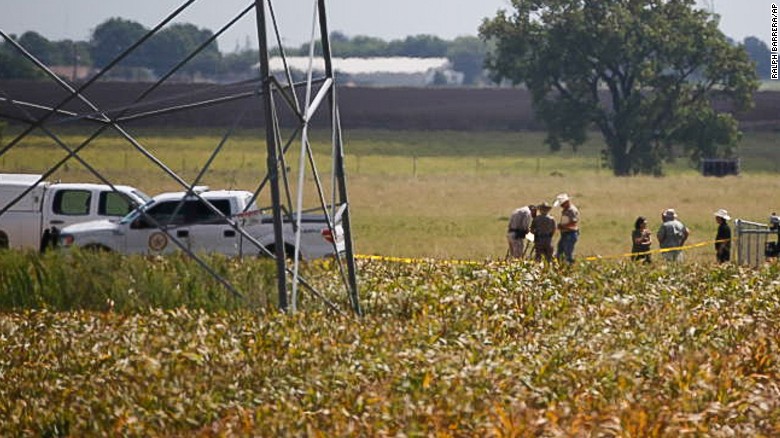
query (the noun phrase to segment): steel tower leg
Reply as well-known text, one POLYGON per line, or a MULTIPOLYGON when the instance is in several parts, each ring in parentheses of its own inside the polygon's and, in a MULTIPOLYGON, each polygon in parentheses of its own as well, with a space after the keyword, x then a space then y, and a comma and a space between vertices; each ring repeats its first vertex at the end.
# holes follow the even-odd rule
POLYGON ((267 147, 267 171, 272 204, 272 210, 277 271, 278 303, 280 310, 286 312, 288 307, 285 252, 282 227, 283 223, 279 185, 279 171, 277 153, 278 149, 276 127, 273 118, 273 102, 268 51, 268 43, 266 31, 265 0, 255 0, 259 49, 259 56, 264 107, 266 139, 267 147))
MULTIPOLYGON (((344 168, 344 160, 340 118, 335 93, 336 88, 335 84, 328 94, 331 118, 335 135, 335 145, 336 149, 334 170, 338 181, 338 190, 340 201, 346 208, 342 216, 342 225, 344 232, 346 259, 348 271, 348 277, 350 300, 355 313, 362 316, 362 311, 359 301, 352 237, 350 207, 346 185, 346 176, 344 168)), ((326 77, 335 80, 332 65, 325 0, 318 0, 319 23, 326 77)))

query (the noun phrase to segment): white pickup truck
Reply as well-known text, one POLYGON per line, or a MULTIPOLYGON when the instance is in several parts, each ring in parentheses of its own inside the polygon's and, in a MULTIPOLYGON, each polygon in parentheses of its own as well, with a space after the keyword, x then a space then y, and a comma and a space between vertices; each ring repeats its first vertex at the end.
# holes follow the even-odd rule
MULTIPOLYGON (((199 196, 206 200, 227 217, 230 221, 215 212, 197 197, 181 192, 160 194, 143 206, 127 215, 117 223, 103 220, 77 224, 64 228, 60 235, 60 245, 65 248, 76 246, 93 249, 107 250, 125 254, 166 254, 179 250, 180 246, 170 240, 171 235, 193 252, 214 252, 232 256, 267 254, 254 243, 228 223, 233 222, 272 254, 274 253, 274 234, 272 217, 260 211, 252 201, 252 193, 238 190, 199 191, 199 196)), ((315 259, 344 251, 343 231, 340 222, 340 214, 335 215, 332 234, 323 214, 303 214, 301 227, 300 256, 304 259, 315 259)), ((286 254, 291 258, 296 240, 291 222, 285 219, 283 227, 283 236, 286 254)))
POLYGON ((35 185, 42 175, 26 174, 0 174, 0 212, 6 211, 0 215, 0 248, 13 248, 18 249, 31 248, 43 250, 51 244, 56 243, 57 232, 66 226, 81 222, 102 219, 118 221, 129 212, 149 201, 150 197, 139 190, 128 186, 118 185, 115 192, 109 185, 82 183, 60 183, 42 182, 35 185), (29 188, 29 192, 8 208, 11 203, 29 188))

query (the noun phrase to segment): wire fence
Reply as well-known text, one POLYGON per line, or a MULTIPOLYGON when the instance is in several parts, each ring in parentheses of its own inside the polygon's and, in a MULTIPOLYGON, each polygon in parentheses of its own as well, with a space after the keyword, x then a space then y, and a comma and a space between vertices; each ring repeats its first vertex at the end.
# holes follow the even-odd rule
MULTIPOLYGON (((588 172, 609 172, 596 157, 581 156, 577 157, 554 156, 538 157, 474 156, 423 156, 356 154, 346 154, 345 165, 349 172, 360 175, 391 175, 416 177, 420 176, 453 174, 462 175, 480 175, 521 173, 525 175, 563 176, 588 172)), ((104 170, 143 171, 149 164, 132 151, 116 151, 110 154, 100 148, 92 151, 86 151, 80 154, 96 166, 104 170)), ((0 168, 7 173, 20 173, 37 171, 42 164, 58 157, 47 148, 33 146, 23 153, 9 154, 0 157, 0 168)), ((265 155, 261 152, 233 151, 225 150, 211 167, 216 170, 256 170, 258 166, 265 165, 265 155)), ((208 157, 208 152, 190 151, 185 154, 174 150, 157 152, 175 171, 187 171, 199 169, 208 157)), ((315 154, 316 163, 324 169, 331 169, 331 156, 324 154, 315 154)), ((78 162, 66 167, 62 171, 79 170, 78 162)), ((295 153, 290 153, 290 160, 295 159, 295 153)))

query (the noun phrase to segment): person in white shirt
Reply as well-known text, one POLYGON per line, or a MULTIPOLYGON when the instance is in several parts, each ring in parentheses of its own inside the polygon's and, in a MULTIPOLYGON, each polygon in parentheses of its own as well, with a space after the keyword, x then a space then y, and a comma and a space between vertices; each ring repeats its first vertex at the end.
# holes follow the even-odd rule
POLYGON ((509 246, 509 256, 513 258, 522 258, 524 253, 526 236, 529 232, 529 228, 532 220, 536 215, 537 209, 535 205, 528 205, 514 210, 509 220, 507 235, 507 239, 509 246))

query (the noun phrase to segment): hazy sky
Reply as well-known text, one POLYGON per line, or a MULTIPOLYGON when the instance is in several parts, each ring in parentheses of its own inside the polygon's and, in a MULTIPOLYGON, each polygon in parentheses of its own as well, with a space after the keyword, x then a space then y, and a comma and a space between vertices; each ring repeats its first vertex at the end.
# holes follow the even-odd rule
MULTIPOLYGON (((331 31, 339 31, 349 36, 364 35, 379 37, 386 40, 403 38, 410 35, 432 34, 448 40, 461 35, 476 35, 478 27, 484 17, 493 16, 498 9, 511 9, 510 0, 327 0, 328 22, 331 31)), ((34 30, 51 40, 72 39, 87 40, 95 26, 112 17, 121 17, 139 22, 148 27, 153 26, 185 1, 179 0, 0 0, 0 29, 8 33, 20 34, 28 30, 34 30)), ((712 6, 721 17, 721 28, 727 35, 740 41, 747 36, 756 36, 769 43, 771 0, 699 0, 700 5, 712 6)), ((297 45, 310 40, 315 0, 273 0, 273 5, 279 21, 285 45, 297 45)), ((199 0, 175 21, 187 22, 216 31, 247 6, 253 4, 253 0, 199 0)), ((237 45, 243 46, 248 42, 256 47, 256 30, 254 14, 248 14, 219 41, 221 51, 232 51, 237 45)))

